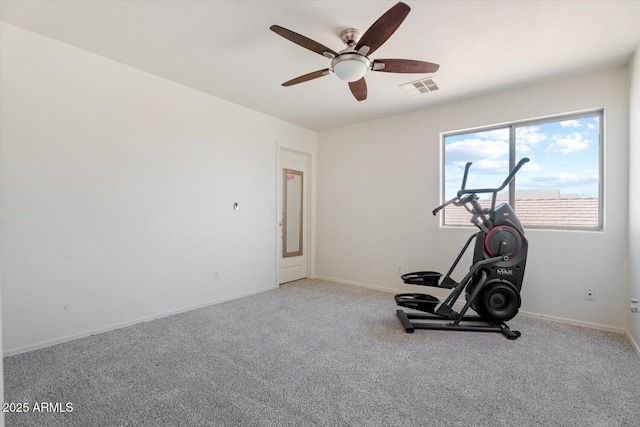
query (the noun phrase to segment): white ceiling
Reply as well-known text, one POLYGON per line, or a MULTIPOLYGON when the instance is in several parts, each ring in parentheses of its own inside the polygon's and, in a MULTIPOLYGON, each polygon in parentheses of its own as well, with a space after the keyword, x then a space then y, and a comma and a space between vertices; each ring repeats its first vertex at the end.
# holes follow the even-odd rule
POLYGON ((338 36, 344 28, 354 27, 364 31, 396 1, 160 1, 124 0, 50 1, 7 0, 1 2, 0 17, 3 21, 64 42, 261 112, 318 131, 405 112, 514 87, 610 66, 625 64, 640 43, 640 1, 427 1, 405 0, 412 10, 398 31, 370 57, 414 59, 438 63, 441 67, 434 77, 441 90, 414 97, 409 96, 397 86, 429 75, 367 72, 368 100, 356 102, 346 83, 331 75, 290 87, 282 87, 281 83, 301 75, 329 67, 329 59, 291 43, 268 29, 274 23, 306 36, 337 51, 344 47, 338 36))

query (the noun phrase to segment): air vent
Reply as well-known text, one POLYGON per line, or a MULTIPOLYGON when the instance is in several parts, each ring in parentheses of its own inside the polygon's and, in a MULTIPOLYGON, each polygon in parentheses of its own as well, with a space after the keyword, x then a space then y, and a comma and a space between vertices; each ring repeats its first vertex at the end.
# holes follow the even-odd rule
POLYGON ((401 88, 410 96, 414 96, 438 90, 439 88, 437 84, 432 77, 400 85, 401 88))

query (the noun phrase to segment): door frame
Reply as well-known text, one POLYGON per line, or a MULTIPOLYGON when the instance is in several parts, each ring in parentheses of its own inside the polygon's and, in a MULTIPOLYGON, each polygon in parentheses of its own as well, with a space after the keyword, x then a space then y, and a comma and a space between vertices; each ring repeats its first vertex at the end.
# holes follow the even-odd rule
POLYGON ((282 238, 280 222, 283 203, 283 182, 282 175, 281 154, 283 151, 305 156, 307 160, 307 170, 304 187, 306 192, 308 209, 303 214, 307 224, 307 237, 306 242, 303 242, 303 253, 306 258, 307 270, 307 277, 311 278, 315 277, 315 255, 313 250, 315 238, 315 229, 314 225, 315 207, 314 190, 315 182, 314 153, 284 144, 278 142, 276 145, 276 185, 275 234, 276 254, 275 258, 276 272, 276 279, 275 286, 280 287, 280 273, 282 253, 282 238))

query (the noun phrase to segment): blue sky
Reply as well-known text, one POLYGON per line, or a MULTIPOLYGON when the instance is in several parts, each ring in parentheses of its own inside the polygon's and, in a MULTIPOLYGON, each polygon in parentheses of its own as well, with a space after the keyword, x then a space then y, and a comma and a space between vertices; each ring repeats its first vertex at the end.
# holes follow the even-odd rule
MULTIPOLYGON (((516 127, 516 161, 526 156, 530 158, 530 162, 523 167, 516 177, 518 190, 537 189, 558 189, 563 194, 576 194, 580 197, 599 197, 599 115, 575 119, 516 127)), ((445 199, 450 199, 460 187, 465 163, 469 161, 473 162, 467 183, 467 188, 498 187, 507 175, 509 168, 509 131, 507 127, 493 130, 455 135, 445 137, 445 199)))

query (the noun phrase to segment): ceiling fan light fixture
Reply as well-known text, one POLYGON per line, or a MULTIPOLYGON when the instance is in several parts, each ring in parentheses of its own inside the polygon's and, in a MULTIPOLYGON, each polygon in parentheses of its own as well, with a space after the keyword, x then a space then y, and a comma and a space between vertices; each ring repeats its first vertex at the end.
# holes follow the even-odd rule
POLYGON ((353 82, 360 80, 365 75, 366 71, 370 68, 371 64, 370 60, 365 56, 355 53, 349 53, 347 54, 341 54, 332 60, 332 68, 337 77, 344 81, 353 82))

